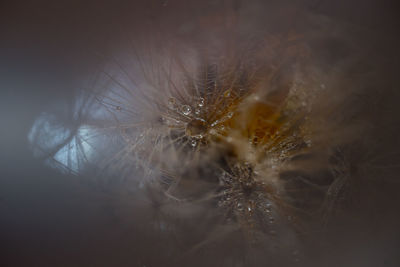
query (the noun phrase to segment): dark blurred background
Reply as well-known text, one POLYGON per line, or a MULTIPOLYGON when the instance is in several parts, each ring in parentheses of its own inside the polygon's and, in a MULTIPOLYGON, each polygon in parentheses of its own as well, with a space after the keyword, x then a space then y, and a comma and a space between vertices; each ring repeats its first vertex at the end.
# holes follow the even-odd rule
MULTIPOLYGON (((1 1, 0 6, 0 134, 0 266, 145 266, 134 258, 133 246, 127 241, 116 238, 113 232, 117 231, 113 209, 100 192, 83 193, 88 189, 81 189, 75 176, 63 174, 46 166, 32 155, 27 137, 36 117, 49 107, 73 98, 82 81, 97 64, 93 51, 104 49, 118 35, 121 28, 131 28, 143 34, 151 34, 144 21, 162 21, 169 16, 164 14, 174 14, 178 17, 208 10, 207 6, 212 2, 162 0, 136 1, 1 1)), ((285 2, 287 6, 295 5, 317 14, 321 14, 365 28, 379 40, 376 52, 389 61, 399 58, 399 9, 396 1, 382 0, 333 1, 323 0, 295 0, 285 2)), ((392 222, 387 223, 390 238, 375 241, 387 253, 375 262, 349 261, 336 264, 330 262, 330 266, 399 266, 398 255, 400 251, 400 232, 392 222)), ((363 257, 363 253, 374 253, 375 248, 372 244, 369 249, 349 253, 349 257, 363 257)), ((246 1, 222 1, 227 5, 232 5, 240 9, 246 1)), ((388 72, 398 72, 398 65, 388 64, 388 72)), ((364 242, 349 242, 349 248, 364 242)), ((266 1, 265 6, 277 4, 273 1, 266 1)), ((400 203, 396 203, 389 209, 395 209, 400 203)), ((400 114, 391 114, 396 118, 400 114)))

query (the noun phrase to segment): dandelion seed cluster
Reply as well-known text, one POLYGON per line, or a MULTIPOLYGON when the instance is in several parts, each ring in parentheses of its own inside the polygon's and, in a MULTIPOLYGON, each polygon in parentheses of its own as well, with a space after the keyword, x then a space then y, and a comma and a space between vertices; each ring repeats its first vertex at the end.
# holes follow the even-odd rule
MULTIPOLYGON (((209 59, 198 65, 195 72, 190 72, 180 65, 177 72, 182 75, 171 74, 171 69, 162 72, 167 85, 159 83, 138 91, 148 96, 142 99, 148 108, 148 121, 135 122, 134 115, 126 117, 127 121, 121 129, 126 142, 124 150, 129 151, 131 163, 143 170, 144 183, 150 188, 161 188, 167 202, 186 203, 208 203, 219 213, 222 225, 237 225, 253 243, 259 240, 260 235, 272 237, 280 235, 286 226, 297 232, 302 228, 302 222, 311 218, 323 205, 302 205, 306 202, 323 202, 326 189, 332 181, 328 181, 322 187, 310 178, 296 172, 287 178, 296 157, 313 153, 313 125, 309 119, 315 101, 324 90, 314 83, 307 83, 301 65, 307 58, 307 50, 291 34, 279 40, 273 38, 269 41, 280 52, 267 57, 266 62, 258 63, 252 60, 234 60, 235 64, 226 64, 224 58, 216 60, 209 59), (298 198, 298 191, 307 193, 298 198), (284 41, 288 48, 282 48, 284 41)), ((140 103, 135 99, 130 102, 124 98, 125 107, 113 111, 117 118, 122 115, 120 111, 133 109, 140 103)), ((138 118, 144 120, 145 114, 138 118)))

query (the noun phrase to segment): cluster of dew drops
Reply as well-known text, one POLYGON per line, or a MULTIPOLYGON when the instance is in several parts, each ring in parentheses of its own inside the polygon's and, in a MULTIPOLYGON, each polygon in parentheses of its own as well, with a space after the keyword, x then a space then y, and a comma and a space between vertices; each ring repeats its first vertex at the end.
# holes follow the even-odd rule
POLYGON ((167 102, 168 111, 162 119, 169 127, 184 129, 185 135, 189 140, 190 145, 195 148, 202 142, 207 134, 215 135, 225 130, 224 122, 232 118, 234 112, 228 112, 226 115, 219 119, 215 119, 211 122, 207 121, 206 116, 208 112, 214 112, 210 108, 206 106, 205 99, 202 97, 193 97, 191 105, 185 104, 181 104, 175 97, 170 97, 167 102))
MULTIPOLYGON (((223 189, 221 198, 218 204, 219 207, 223 207, 235 217, 243 223, 250 225, 253 224, 253 218, 257 214, 263 214, 262 222, 268 225, 268 233, 272 236, 276 235, 276 230, 274 230, 276 222, 275 216, 279 216, 272 203, 263 191, 263 186, 254 181, 253 174, 247 173, 248 167, 240 164, 235 166, 233 172, 223 172, 220 178, 220 185, 223 189), (245 192, 248 188, 252 188, 252 193, 245 192)), ((181 129, 188 140, 191 147, 196 148, 199 144, 203 142, 207 134, 215 134, 220 133, 225 130, 223 123, 232 118, 234 112, 228 112, 223 116, 218 119, 207 121, 206 114, 210 111, 203 97, 193 97, 191 103, 182 103, 174 97, 169 97, 167 101, 167 111, 162 118, 163 121, 168 127, 181 129)), ((298 252, 296 249, 293 253, 294 260, 299 261, 298 252)), ((286 221, 290 222, 294 219, 289 214, 286 221)), ((230 97, 229 93, 224 92, 224 97, 230 97)), ((217 108, 212 106, 210 108, 217 108)))
MULTIPOLYGON (((254 179, 257 174, 248 163, 237 163, 229 169, 231 171, 223 171, 220 177, 220 185, 222 188, 220 200, 218 202, 218 206, 224 208, 227 212, 227 221, 230 222, 234 221, 246 226, 247 229, 250 230, 255 227, 264 231, 271 236, 277 236, 278 226, 276 218, 280 218, 279 212, 271 199, 269 199, 265 183, 254 179), (258 228, 256 224, 262 224, 262 227, 258 228)), ((295 246, 292 250, 291 257, 294 262, 299 262, 301 257, 299 250, 295 246)), ((294 219, 290 214, 286 217, 287 223, 292 223, 294 219)))

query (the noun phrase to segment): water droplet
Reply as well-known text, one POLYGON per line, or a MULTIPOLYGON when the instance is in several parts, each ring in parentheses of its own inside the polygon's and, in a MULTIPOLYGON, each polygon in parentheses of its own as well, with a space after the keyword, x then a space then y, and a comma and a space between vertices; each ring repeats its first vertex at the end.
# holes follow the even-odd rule
POLYGON ((275 221, 276 220, 272 217, 269 218, 269 223, 273 224, 275 221))
POLYGON ((226 90, 223 94, 224 97, 226 98, 230 97, 231 93, 231 90, 226 90))
POLYGON ((305 140, 306 145, 309 147, 311 147, 312 143, 312 141, 310 140, 305 140))
POLYGON ((199 98, 198 102, 198 106, 201 107, 205 106, 204 105, 204 98, 199 98))
POLYGON ((176 99, 172 97, 171 96, 168 100, 168 107, 173 110, 177 109, 176 108, 176 99))
POLYGON ((205 124, 205 121, 200 119, 193 119, 186 125, 186 129, 185 132, 187 136, 195 137, 198 138, 202 138, 206 132, 207 128, 205 124))
POLYGON ((213 122, 210 126, 212 127, 216 126, 219 122, 219 120, 217 120, 213 122))
POLYGON ((233 112, 230 112, 225 116, 230 119, 231 118, 233 117, 233 112))
POLYGON ((266 206, 266 210, 265 208, 266 213, 271 213, 272 205, 271 203, 267 202, 265 206, 266 206))
POLYGON ((190 114, 192 110, 191 111, 191 107, 187 105, 183 105, 181 108, 182 113, 187 116, 188 115, 190 114))
POLYGON ((197 141, 194 139, 192 139, 191 142, 191 146, 194 147, 197 145, 197 141))
POLYGON ((116 110, 121 111, 122 109, 122 107, 120 106, 116 106, 116 110))
POLYGON ((252 210, 250 206, 248 206, 248 211, 251 212, 252 210))
POLYGON ((195 110, 195 114, 198 115, 201 113, 201 109, 197 108, 195 110))

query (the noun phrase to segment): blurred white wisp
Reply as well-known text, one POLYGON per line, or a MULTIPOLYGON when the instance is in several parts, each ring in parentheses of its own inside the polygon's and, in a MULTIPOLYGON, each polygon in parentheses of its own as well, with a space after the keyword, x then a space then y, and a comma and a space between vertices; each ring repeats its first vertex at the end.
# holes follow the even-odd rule
POLYGON ((142 70, 135 59, 129 58, 127 63, 120 59, 107 58, 87 83, 64 99, 57 99, 39 115, 33 123, 27 137, 34 156, 44 161, 45 164, 62 172, 76 175, 90 171, 95 171, 96 177, 106 174, 120 180, 137 175, 132 175, 145 168, 147 174, 152 173, 147 163, 148 161, 138 157, 138 150, 151 149, 154 144, 149 141, 154 141, 151 135, 153 128, 160 125, 157 109, 157 104, 152 101, 157 93, 154 88, 149 85, 141 74, 142 70))
POLYGON ((28 139, 34 156, 43 160, 45 164, 64 173, 77 174, 99 165, 98 162, 104 160, 99 157, 105 149, 110 149, 108 144, 116 138, 109 138, 116 135, 111 135, 110 129, 107 125, 107 115, 104 109, 92 94, 85 90, 80 90, 72 99, 64 100, 43 112, 36 118, 28 135, 28 139))

